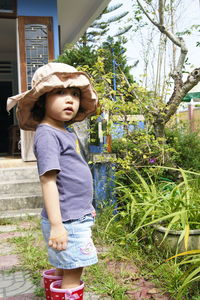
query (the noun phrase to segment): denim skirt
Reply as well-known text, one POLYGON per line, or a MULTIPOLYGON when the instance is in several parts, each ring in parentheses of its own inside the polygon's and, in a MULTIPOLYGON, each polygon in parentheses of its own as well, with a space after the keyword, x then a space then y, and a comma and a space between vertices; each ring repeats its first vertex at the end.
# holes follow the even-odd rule
POLYGON ((42 232, 48 248, 48 255, 50 264, 57 268, 64 269, 73 269, 88 266, 93 264, 98 263, 97 252, 92 240, 92 233, 91 228, 94 224, 94 217, 90 214, 89 214, 79 219, 67 221, 63 223, 64 226, 68 234, 68 240, 66 249, 61 251, 53 249, 53 248, 48 246, 48 244, 50 233, 50 224, 48 219, 42 217, 41 222, 42 232))

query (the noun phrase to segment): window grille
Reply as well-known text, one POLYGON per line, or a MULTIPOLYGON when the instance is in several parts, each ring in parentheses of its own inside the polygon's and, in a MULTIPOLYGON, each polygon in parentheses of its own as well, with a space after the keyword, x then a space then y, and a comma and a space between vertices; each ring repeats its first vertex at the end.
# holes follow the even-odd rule
POLYGON ((27 81, 28 89, 32 88, 31 87, 31 80, 34 73, 39 67, 44 65, 44 64, 48 63, 48 29, 46 25, 40 24, 26 24, 25 27, 25 47, 26 53, 27 77, 27 81))

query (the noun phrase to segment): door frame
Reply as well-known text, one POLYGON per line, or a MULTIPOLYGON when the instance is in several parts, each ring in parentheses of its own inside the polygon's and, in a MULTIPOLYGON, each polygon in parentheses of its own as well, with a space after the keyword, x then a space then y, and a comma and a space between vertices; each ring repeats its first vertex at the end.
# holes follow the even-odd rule
MULTIPOLYGON (((18 19, 18 27, 17 25, 18 31, 17 39, 18 63, 18 72, 19 92, 24 92, 28 89, 27 80, 26 58, 25 37, 25 24, 39 24, 46 25, 48 30, 48 61, 52 61, 54 58, 54 51, 53 28, 53 18, 51 17, 23 16, 19 16, 18 19)), ((23 161, 34 161, 36 160, 35 156, 33 152, 33 148, 34 132, 30 131, 20 130, 21 142, 21 155, 23 161)))

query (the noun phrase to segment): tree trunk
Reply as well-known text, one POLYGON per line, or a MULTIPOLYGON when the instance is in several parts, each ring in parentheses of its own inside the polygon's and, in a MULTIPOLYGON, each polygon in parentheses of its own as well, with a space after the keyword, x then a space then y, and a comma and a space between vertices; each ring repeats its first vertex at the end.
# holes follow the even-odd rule
POLYGON ((153 124, 155 134, 156 138, 164 138, 165 136, 165 124, 163 122, 159 121, 155 121, 153 124))

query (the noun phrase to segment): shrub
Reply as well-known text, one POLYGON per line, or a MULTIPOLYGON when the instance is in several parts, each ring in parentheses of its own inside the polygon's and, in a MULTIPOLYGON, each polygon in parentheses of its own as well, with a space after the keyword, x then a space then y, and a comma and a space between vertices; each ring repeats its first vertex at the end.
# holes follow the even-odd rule
POLYGON ((199 130, 192 132, 190 131, 188 126, 179 126, 178 128, 174 129, 167 129, 166 133, 167 137, 167 141, 168 145, 175 149, 175 153, 176 153, 173 158, 175 163, 177 167, 180 167, 187 170, 190 170, 199 172, 200 170, 200 132, 199 130))

